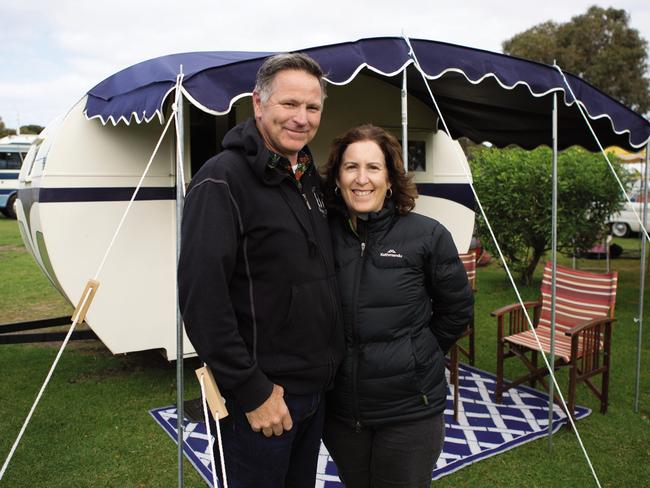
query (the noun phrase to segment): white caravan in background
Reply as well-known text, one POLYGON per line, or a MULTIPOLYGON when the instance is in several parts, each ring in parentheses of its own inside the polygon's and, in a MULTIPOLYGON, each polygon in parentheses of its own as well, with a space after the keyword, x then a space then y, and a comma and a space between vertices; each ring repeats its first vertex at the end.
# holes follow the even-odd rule
POLYGON ((36 137, 35 135, 13 135, 0 139, 0 212, 8 218, 16 219, 15 204, 17 198, 18 184, 18 176, 31 144, 36 137))

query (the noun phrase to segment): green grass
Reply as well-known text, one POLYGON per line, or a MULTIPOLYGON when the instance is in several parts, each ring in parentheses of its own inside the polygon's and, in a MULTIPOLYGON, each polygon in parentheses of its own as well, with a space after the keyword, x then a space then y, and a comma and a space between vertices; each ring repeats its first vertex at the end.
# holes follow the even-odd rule
MULTIPOLYGON (((0 487, 176 487, 176 447, 146 412, 150 409, 175 402, 175 369, 157 351, 114 356, 98 342, 85 341, 68 346, 0 487)), ((637 328, 633 319, 638 313, 639 246, 636 239, 616 240, 626 249, 623 258, 611 261, 620 276, 614 337, 609 412, 605 415, 598 413, 598 402, 582 385, 578 389, 578 402, 595 411, 577 426, 603 486, 643 486, 650 483, 650 373, 645 369, 641 385, 640 413, 633 413, 637 328)), ((512 487, 595 486, 572 430, 564 429, 554 436, 552 451, 546 439, 538 440, 470 466, 431 485, 474 488, 481 486, 512 487)), ((0 217, 0 322, 27 320, 70 313, 71 308, 52 287, 22 247, 15 222, 0 217)), ((56 354, 57 344, 0 346, 0 464, 4 460, 56 354)), ((488 312, 515 299, 501 267, 493 264, 479 269, 476 301, 477 367, 490 371, 495 371, 495 325, 488 312)), ((191 371, 197 362, 187 362, 186 367, 186 394, 188 398, 197 396, 198 390, 191 371)), ((206 486, 186 461, 184 478, 186 487, 206 486)), ((650 328, 646 325, 642 354, 643 365, 648 361, 650 328)), ((522 370, 511 359, 506 366, 506 376, 513 376, 522 370)), ((538 285, 521 289, 524 298, 536 298, 538 285)), ((578 267, 604 267, 604 262, 579 260, 578 267)), ((560 375, 561 384, 566 383, 566 373, 560 375)))
POLYGON ((17 221, 0 216, 0 323, 5 323, 68 315, 72 314, 72 308, 69 304, 49 282, 24 247, 19 233, 17 221))
MULTIPOLYGON (((611 261, 612 269, 619 271, 619 284, 617 296, 616 322, 614 327, 612 369, 610 380, 610 400, 608 412, 604 415, 599 413, 599 401, 582 385, 578 386, 577 402, 592 409, 594 413, 577 423, 577 427, 603 486, 639 486, 650 482, 650 421, 650 378, 646 367, 643 372, 639 414, 633 412, 634 386, 636 367, 637 327, 633 319, 638 315, 639 291, 639 260, 625 257, 635 252, 639 257, 639 246, 636 239, 616 239, 617 243, 625 248, 622 258, 611 261)), ((595 485, 574 433, 567 428, 552 437, 553 447, 551 452, 546 439, 535 441, 501 455, 479 462, 445 479, 446 486, 469 487, 473 485, 486 486, 591 486, 595 485)), ((515 301, 515 297, 503 269, 494 264, 479 270, 476 299, 477 367, 494 372, 496 367, 496 343, 495 321, 488 316, 491 310, 515 301)), ((582 259, 577 261, 577 268, 605 271, 605 262, 582 259)), ((524 299, 537 299, 541 266, 534 286, 519 288, 524 299)), ((515 359, 506 361, 505 377, 514 377, 524 370, 515 359)), ((648 325, 646 326, 642 350, 642 364, 648 364, 648 325)), ((568 380, 566 371, 561 371, 557 377, 565 393, 568 380)), ((650 293, 646 293, 644 315, 648 323, 650 293)), ((571 259, 561 257, 560 262, 570 266, 571 259)))
MULTIPOLYGON (((147 413, 149 409, 176 403, 176 369, 157 351, 114 356, 98 341, 82 341, 69 344, 0 485, 4 487, 169 487, 177 485, 177 448, 147 413)), ((51 285, 22 245, 16 222, 0 217, 0 323, 5 323, 71 314, 72 308, 51 285)), ((60 343, 32 345, 0 345, 0 465, 4 462, 55 357, 60 343)), ((186 398, 199 396, 192 370, 198 365, 196 361, 186 361, 186 398)), ((206 485, 189 463, 184 462, 185 487, 202 487, 206 485)))

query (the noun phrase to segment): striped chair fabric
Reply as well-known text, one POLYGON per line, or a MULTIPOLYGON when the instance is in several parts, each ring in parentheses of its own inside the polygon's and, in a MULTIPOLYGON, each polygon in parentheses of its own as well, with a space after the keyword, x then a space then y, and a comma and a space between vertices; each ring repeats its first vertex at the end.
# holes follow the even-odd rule
POLYGON ((468 253, 459 254, 459 257, 464 266, 467 273, 468 279, 473 291, 476 291, 476 251, 471 251, 468 253))
MULTIPOLYGON (((467 348, 458 343, 454 344, 450 350, 448 367, 450 372, 450 382, 453 387, 453 412, 454 420, 458 420, 459 396, 459 354, 463 354, 468 358, 471 365, 474 365, 475 355, 474 330, 474 318, 472 317, 467 329, 463 336, 459 339, 459 343, 465 337, 469 338, 467 348)), ((476 292, 476 251, 469 251, 471 252, 458 255, 465 268, 473 292, 476 292)))
MULTIPOLYGON (((617 281, 617 273, 597 274, 577 270, 557 265, 556 292, 556 318, 555 355, 562 358, 568 363, 571 359, 571 337, 564 334, 570 329, 593 319, 607 317, 613 317, 616 297, 617 281)), ((552 266, 550 262, 545 266, 541 288, 542 300, 540 317, 536 331, 544 353, 550 353, 551 329, 552 266)), ((504 338, 508 341, 535 350, 540 350, 532 331, 528 330, 504 338)), ((585 340, 579 342, 577 359, 582 356, 585 340)), ((602 340, 593 345, 599 348, 602 347, 602 340)))

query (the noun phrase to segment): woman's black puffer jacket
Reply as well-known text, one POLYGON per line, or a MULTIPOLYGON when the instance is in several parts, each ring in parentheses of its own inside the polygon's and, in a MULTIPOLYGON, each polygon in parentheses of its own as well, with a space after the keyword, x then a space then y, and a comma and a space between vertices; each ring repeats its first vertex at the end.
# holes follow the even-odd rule
POLYGON ((347 217, 339 214, 332 217, 331 226, 338 282, 341 293, 346 337, 346 349, 344 361, 337 374, 335 389, 329 394, 328 413, 357 427, 411 420, 436 415, 444 411, 446 394, 444 354, 462 334, 470 321, 473 308, 473 297, 465 271, 450 233, 438 221, 416 214, 398 215, 392 206, 377 212, 358 217, 355 232, 347 217))

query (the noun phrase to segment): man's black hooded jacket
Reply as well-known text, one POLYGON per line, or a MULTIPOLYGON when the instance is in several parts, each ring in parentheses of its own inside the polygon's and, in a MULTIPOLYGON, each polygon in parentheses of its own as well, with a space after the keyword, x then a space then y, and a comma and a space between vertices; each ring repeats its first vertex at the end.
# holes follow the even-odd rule
POLYGON ((329 229, 318 176, 313 165, 298 184, 291 176, 268 164, 270 155, 256 127, 254 119, 232 128, 223 141, 224 151, 208 161, 193 178, 187 193, 183 217, 181 254, 178 271, 179 298, 186 331, 200 358, 207 363, 224 393, 233 395, 245 411, 251 411, 263 403, 271 394, 273 383, 278 384, 290 393, 307 394, 326 390, 331 384, 343 350, 343 335, 329 229))

